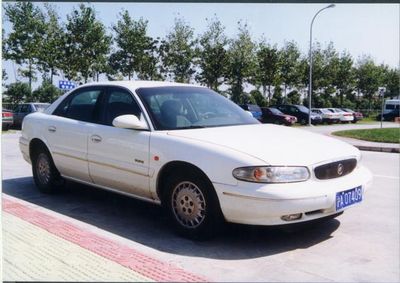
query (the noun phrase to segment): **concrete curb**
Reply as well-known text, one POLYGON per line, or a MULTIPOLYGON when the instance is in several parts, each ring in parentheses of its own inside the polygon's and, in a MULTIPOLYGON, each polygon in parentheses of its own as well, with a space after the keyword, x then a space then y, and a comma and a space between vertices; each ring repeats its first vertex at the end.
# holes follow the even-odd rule
POLYGON ((333 132, 332 132, 327 135, 329 136, 343 141, 349 143, 360 150, 367 151, 383 152, 390 153, 400 153, 400 143, 397 147, 389 146, 388 146, 384 143, 375 143, 379 145, 369 145, 367 144, 363 145, 359 143, 362 142, 369 143, 371 142, 354 139, 346 137, 346 138, 340 136, 334 135, 333 132))
POLYGON ((400 148, 386 147, 372 146, 356 145, 356 144, 352 146, 354 146, 361 150, 366 151, 386 152, 389 153, 400 153, 400 148))

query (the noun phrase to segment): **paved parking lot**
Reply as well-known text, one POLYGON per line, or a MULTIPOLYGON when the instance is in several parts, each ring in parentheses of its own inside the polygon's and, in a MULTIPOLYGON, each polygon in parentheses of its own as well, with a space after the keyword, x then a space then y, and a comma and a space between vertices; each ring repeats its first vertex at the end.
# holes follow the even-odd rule
POLYGON ((54 195, 45 195, 38 192, 33 183, 30 167, 22 158, 17 147, 18 133, 2 135, 3 245, 3 280, 134 281, 197 281, 201 280, 220 281, 303 281, 325 282, 334 281, 359 282, 399 282, 399 218, 399 154, 390 153, 364 152, 362 161, 374 174, 374 184, 362 204, 347 211, 336 219, 287 231, 267 228, 236 225, 228 225, 221 236, 208 242, 195 242, 178 237, 170 230, 165 214, 157 206, 74 183, 69 183, 64 191, 54 195), (96 239, 101 245, 94 247, 90 239, 96 239), (159 270, 159 275, 150 274, 154 267, 159 270), (40 215, 46 219, 38 221, 33 215, 40 215), (42 268, 30 268, 33 263, 42 268), (62 230, 66 225, 71 228, 67 231, 62 230), (138 262, 137 255, 144 259, 138 262), (173 274, 181 276, 174 279, 173 274), (151 262, 150 266, 142 261, 151 262))

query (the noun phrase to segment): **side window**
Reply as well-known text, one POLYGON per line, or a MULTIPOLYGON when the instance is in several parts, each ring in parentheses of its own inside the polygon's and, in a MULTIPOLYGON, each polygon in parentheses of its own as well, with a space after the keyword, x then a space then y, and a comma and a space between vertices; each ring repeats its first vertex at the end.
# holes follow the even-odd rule
POLYGON ((120 89, 110 89, 109 94, 106 101, 105 110, 105 124, 111 126, 114 119, 119 116, 124 115, 131 114, 136 116, 140 119, 141 110, 131 94, 127 91, 120 89))
POLYGON ((74 95, 74 93, 71 98, 68 98, 61 103, 54 113, 55 115, 86 122, 94 122, 95 107, 101 93, 100 89, 93 90, 92 88, 88 90, 83 90, 74 95))
POLYGON ((296 113, 300 111, 296 108, 297 107, 292 106, 291 105, 290 110, 292 113, 296 113))
POLYGON ((21 106, 21 108, 20 112, 22 113, 26 113, 30 112, 30 106, 29 104, 25 104, 21 106))

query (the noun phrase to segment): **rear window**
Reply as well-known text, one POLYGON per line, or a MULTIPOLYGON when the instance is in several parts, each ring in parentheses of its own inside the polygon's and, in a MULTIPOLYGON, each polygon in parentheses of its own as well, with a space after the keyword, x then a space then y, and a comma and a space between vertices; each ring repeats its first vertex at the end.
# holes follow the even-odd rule
POLYGON ((45 104, 34 104, 36 111, 41 112, 42 112, 46 109, 47 109, 49 105, 45 104))
POLYGON ((386 109, 389 110, 399 109, 399 105, 391 104, 386 104, 386 109))
POLYGON ((249 111, 260 112, 261 112, 261 108, 257 105, 255 105, 249 104, 248 107, 249 111))

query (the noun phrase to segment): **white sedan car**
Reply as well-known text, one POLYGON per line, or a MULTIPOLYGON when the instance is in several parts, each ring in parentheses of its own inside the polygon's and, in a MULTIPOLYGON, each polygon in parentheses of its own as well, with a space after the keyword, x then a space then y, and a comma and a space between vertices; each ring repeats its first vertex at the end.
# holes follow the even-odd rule
POLYGON ((340 122, 344 123, 348 122, 352 122, 354 119, 354 115, 352 113, 344 111, 340 109, 336 108, 326 108, 333 113, 335 113, 339 114, 339 116, 340 122))
POLYGON ((163 205, 167 210, 174 226, 184 236, 194 238, 205 238, 215 233, 224 221, 257 225, 280 225, 307 221, 329 216, 333 217, 363 200, 365 191, 372 181, 370 172, 360 164, 360 152, 352 146, 332 138, 307 132, 303 130, 265 124, 261 124, 238 106, 226 98, 206 88, 192 85, 162 82, 111 82, 87 84, 79 87, 59 98, 43 113, 30 114, 24 119, 20 147, 24 158, 32 164, 34 181, 42 192, 52 192, 62 186, 64 178, 163 205))

